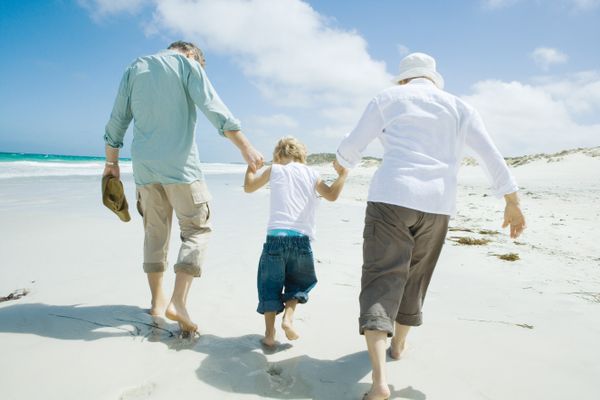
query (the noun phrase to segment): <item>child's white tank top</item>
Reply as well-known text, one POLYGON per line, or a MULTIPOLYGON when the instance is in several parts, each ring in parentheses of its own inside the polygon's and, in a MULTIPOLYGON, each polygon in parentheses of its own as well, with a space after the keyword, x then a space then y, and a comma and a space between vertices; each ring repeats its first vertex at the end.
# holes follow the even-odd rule
POLYGON ((301 163, 293 162, 285 165, 273 163, 271 168, 270 183, 270 216, 267 229, 291 229, 306 235, 313 241, 315 237, 316 214, 319 198, 315 188, 320 176, 316 171, 301 163))

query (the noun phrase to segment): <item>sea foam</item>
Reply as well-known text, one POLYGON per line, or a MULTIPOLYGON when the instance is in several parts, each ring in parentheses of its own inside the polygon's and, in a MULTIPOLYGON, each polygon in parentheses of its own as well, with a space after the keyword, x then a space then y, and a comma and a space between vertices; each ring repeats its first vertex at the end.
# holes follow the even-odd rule
MULTIPOLYGON (((30 178, 37 177, 97 176, 102 174, 104 167, 104 161, 90 162, 71 162, 49 161, 14 161, 4 162, 0 162, 0 179, 30 178)), ((216 174, 244 173, 246 166, 241 164, 211 163, 202 164, 202 171, 207 175, 216 174)), ((132 174, 132 166, 131 161, 122 161, 120 164, 120 170, 121 174, 132 174)))

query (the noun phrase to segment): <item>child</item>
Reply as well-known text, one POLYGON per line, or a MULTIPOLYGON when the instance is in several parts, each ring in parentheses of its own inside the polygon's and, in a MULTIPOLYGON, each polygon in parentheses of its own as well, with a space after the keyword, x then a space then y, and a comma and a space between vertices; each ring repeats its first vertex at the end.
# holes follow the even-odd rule
POLYGON ((306 147, 294 137, 284 137, 277 143, 273 155, 273 164, 257 177, 249 167, 245 175, 244 190, 248 193, 254 192, 269 182, 271 191, 270 210, 270 217, 267 229, 267 236, 260 259, 257 280, 259 299, 258 312, 264 314, 266 329, 262 343, 269 347, 275 346, 275 316, 284 310, 282 327, 288 340, 298 339, 298 335, 293 326, 293 314, 298 303, 306 303, 309 292, 317 283, 310 241, 314 239, 315 231, 315 213, 319 198, 317 194, 330 201, 335 201, 341 192, 347 176, 347 170, 334 161, 333 165, 339 176, 331 187, 321 180, 317 172, 306 166, 306 147))

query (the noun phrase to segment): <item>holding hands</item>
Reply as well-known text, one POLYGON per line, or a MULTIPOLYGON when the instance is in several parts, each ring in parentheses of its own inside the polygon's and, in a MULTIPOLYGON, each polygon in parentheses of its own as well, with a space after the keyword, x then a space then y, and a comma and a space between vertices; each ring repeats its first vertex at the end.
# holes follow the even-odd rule
POLYGON ((224 134, 227 138, 231 140, 236 147, 240 150, 242 156, 247 164, 250 171, 254 173, 264 165, 264 159, 261 153, 256 150, 241 131, 225 131, 224 134))
POLYGON ((264 164, 264 159, 261 153, 257 151, 254 147, 250 146, 249 147, 241 149, 242 156, 247 164, 249 169, 253 172, 258 171, 264 164))
POLYGON ((332 162, 334 168, 339 176, 346 176, 348 173, 348 169, 345 168, 339 164, 337 160, 334 160, 333 163, 332 162))

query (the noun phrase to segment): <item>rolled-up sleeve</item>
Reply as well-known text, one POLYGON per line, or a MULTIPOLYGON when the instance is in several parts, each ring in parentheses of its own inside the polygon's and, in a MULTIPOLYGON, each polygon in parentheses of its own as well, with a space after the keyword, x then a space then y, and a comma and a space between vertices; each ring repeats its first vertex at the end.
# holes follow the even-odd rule
POLYGON ((123 145, 123 139, 133 117, 131 112, 130 95, 130 80, 131 68, 128 68, 123 75, 113 107, 110 118, 105 128, 104 142, 112 148, 121 148, 123 145))
POLYGON ((346 168, 353 168, 362 160, 362 153, 367 146, 371 142, 382 133, 384 126, 384 119, 376 97, 367 106, 355 128, 343 139, 338 148, 336 153, 336 157, 339 164, 346 168))
POLYGON ((492 191, 498 197, 518 191, 518 186, 505 161, 491 139, 486 129, 482 119, 478 112, 471 109, 463 128, 465 131, 465 144, 474 151, 477 158, 484 169, 492 185, 492 191))
POLYGON ((187 81, 187 88, 191 98, 198 107, 217 130, 222 137, 225 131, 237 131, 241 130, 241 125, 239 120, 235 118, 227 107, 220 98, 210 82, 203 69, 197 62, 190 62, 191 69, 187 81))

